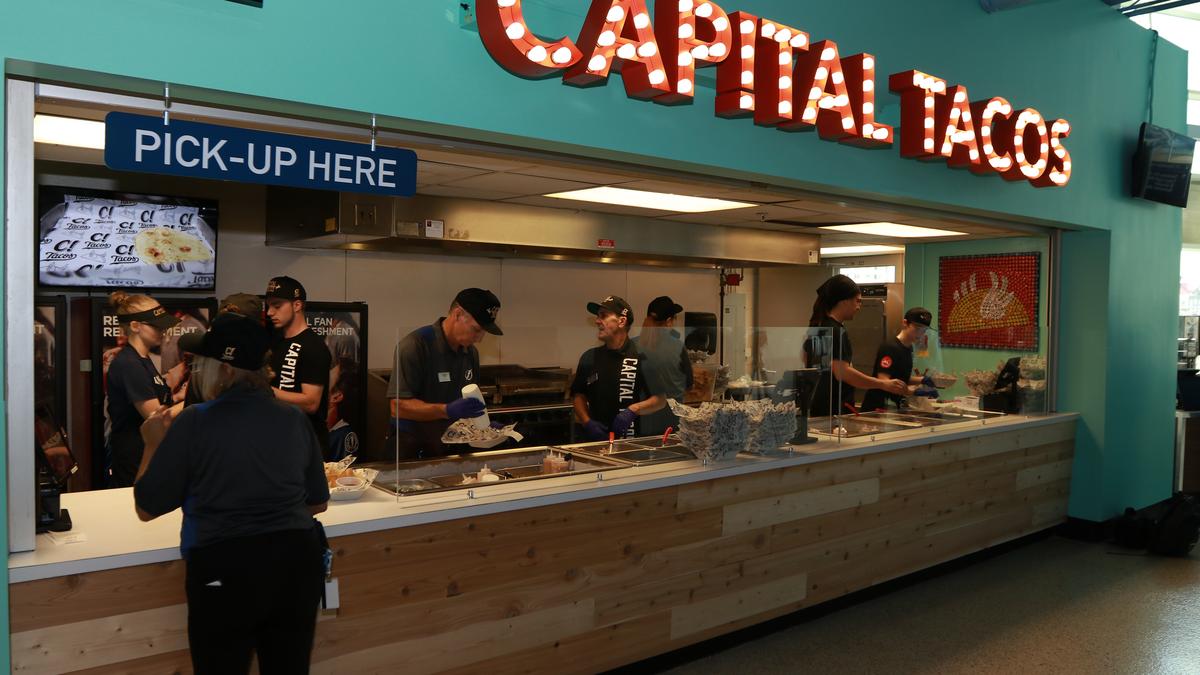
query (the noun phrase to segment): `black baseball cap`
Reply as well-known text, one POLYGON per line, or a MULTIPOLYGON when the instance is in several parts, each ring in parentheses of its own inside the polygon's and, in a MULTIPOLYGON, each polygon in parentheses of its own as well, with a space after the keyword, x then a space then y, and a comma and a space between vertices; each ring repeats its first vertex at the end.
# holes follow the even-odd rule
POLYGON ((930 311, 922 307, 915 307, 908 310, 904 315, 904 319, 910 323, 921 325, 927 328, 931 327, 932 321, 932 315, 930 311))
POLYGON ((268 283, 265 295, 266 299, 280 299, 290 301, 298 300, 306 303, 307 297, 306 292, 302 284, 293 278, 285 276, 279 276, 271 279, 268 283))
POLYGON ((658 321, 664 321, 678 315, 683 309, 682 305, 677 304, 668 296, 660 296, 651 301, 647 310, 648 315, 658 321))
POLYGON ((496 323, 496 319, 501 306, 499 299, 489 290, 477 288, 468 288, 459 292, 455 298, 454 302, 464 309, 485 331, 491 334, 500 336, 504 334, 496 323))
POLYGON ((270 336, 262 324, 235 312, 226 312, 217 315, 213 320, 208 331, 195 331, 181 336, 178 343, 180 349, 190 353, 215 359, 237 368, 248 370, 258 370, 264 365, 266 355, 270 345, 270 336))
POLYGON ((611 294, 599 302, 589 302, 587 305, 587 311, 594 315, 599 315, 601 310, 606 310, 615 314, 620 317, 622 316, 627 319, 627 326, 633 323, 633 314, 631 306, 622 298, 611 294))

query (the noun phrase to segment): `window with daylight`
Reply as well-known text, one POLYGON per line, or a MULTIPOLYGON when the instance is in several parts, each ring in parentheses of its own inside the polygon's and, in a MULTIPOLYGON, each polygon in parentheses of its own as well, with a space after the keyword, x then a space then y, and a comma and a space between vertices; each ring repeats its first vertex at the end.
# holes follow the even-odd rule
POLYGON ((1184 247, 1181 252, 1180 283, 1180 316, 1200 316, 1200 248, 1184 247))
MULTIPOLYGON (((1188 97, 1186 122, 1189 135, 1200 138, 1200 10, 1193 5, 1134 17, 1134 21, 1143 27, 1157 31, 1162 38, 1188 51, 1188 97)), ((1192 171, 1193 175, 1200 175, 1200 151, 1194 157, 1192 171)))

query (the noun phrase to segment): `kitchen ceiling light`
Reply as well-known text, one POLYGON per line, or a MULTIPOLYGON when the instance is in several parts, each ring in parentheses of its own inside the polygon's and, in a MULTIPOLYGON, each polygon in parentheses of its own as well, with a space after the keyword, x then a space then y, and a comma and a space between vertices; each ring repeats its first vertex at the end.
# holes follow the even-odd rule
POLYGON ((105 146, 105 122, 39 114, 34 117, 34 142, 103 150, 105 146))
POLYGON ((857 245, 853 246, 823 247, 820 250, 820 254, 825 257, 834 257, 877 254, 896 253, 901 253, 905 251, 904 247, 881 245, 857 245))
POLYGON ((611 187, 597 187, 591 188, 546 194, 545 197, 591 202, 683 213, 699 213, 751 207, 757 204, 718 199, 611 187))
POLYGON ((823 229, 860 234, 901 238, 942 237, 964 235, 964 232, 937 229, 887 222, 873 222, 820 227, 823 229))

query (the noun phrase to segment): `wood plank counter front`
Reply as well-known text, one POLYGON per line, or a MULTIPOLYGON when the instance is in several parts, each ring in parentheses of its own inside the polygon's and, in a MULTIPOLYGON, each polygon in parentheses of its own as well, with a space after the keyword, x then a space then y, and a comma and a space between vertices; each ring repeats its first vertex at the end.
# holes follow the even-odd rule
MULTIPOLYGON (((313 657, 315 673, 426 672, 595 672, 647 658, 806 607, 1055 525, 1065 520, 1074 444, 1075 416, 1063 415, 1034 422, 990 425, 990 429, 884 450, 841 448, 823 457, 762 463, 759 470, 553 504, 333 537, 342 602, 336 616, 319 621, 313 657)), ((177 560, 47 578, 11 584, 12 662, 15 673, 189 673, 182 563, 177 560)))

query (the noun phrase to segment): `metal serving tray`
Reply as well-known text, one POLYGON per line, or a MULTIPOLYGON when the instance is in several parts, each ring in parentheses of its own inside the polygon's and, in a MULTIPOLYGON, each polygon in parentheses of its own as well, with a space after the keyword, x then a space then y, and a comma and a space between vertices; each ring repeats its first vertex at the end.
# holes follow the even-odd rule
POLYGON ((397 470, 396 463, 382 462, 363 465, 356 468, 374 468, 380 472, 372 485, 385 492, 402 495, 423 494, 458 489, 484 487, 498 483, 470 481, 485 466, 501 477, 500 483, 527 481, 562 476, 592 473, 625 467, 626 463, 599 457, 574 455, 570 450, 558 451, 562 454, 572 454, 570 470, 562 472, 544 473, 543 460, 551 448, 541 447, 479 452, 434 459, 402 462, 397 470))
POLYGON ((623 440, 612 445, 610 450, 610 443, 604 442, 583 444, 560 449, 562 451, 599 459, 614 461, 626 466, 644 466, 665 463, 692 460, 696 457, 684 446, 676 440, 672 443, 672 436, 665 446, 661 437, 647 437, 623 440))
POLYGON ((947 424, 976 421, 1004 415, 1000 413, 993 413, 981 411, 970 411, 950 412, 908 410, 904 411, 870 412, 861 414, 861 418, 879 420, 897 424, 910 424, 922 427, 940 426, 947 424))
POLYGON ((822 417, 810 418, 808 429, 810 434, 828 437, 854 438, 898 431, 908 431, 921 428, 921 424, 913 422, 906 422, 898 420, 886 420, 859 415, 860 416, 845 416, 840 418, 822 417))
POLYGON ((682 443, 676 435, 670 435, 665 440, 660 436, 631 439, 631 443, 642 447, 657 448, 672 447, 679 448, 683 447, 682 443))

